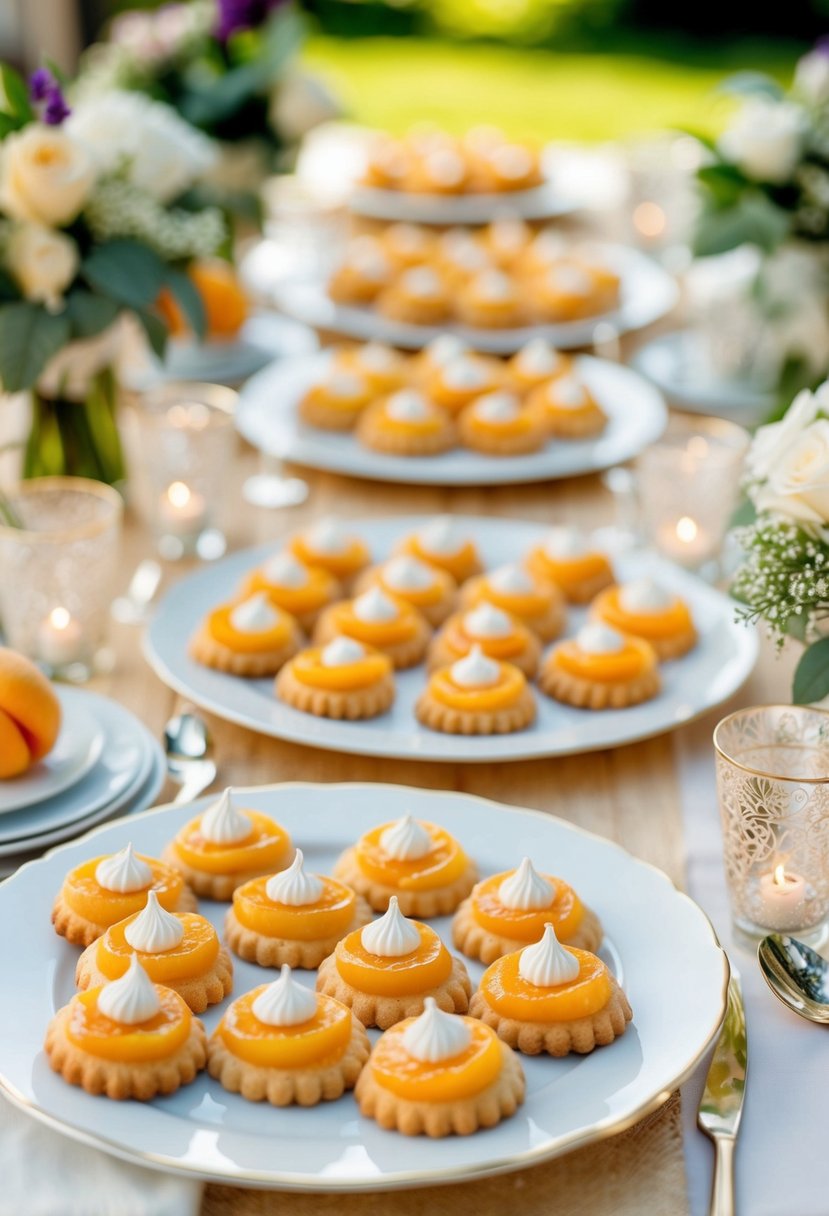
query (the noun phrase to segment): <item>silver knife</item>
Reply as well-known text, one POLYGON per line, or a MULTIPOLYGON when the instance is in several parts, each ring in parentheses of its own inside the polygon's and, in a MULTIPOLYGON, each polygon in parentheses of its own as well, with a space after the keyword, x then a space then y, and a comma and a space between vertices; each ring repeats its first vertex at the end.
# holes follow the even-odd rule
POLYGON ((745 1094, 747 1066, 747 1044, 745 1015, 741 988, 738 974, 733 969, 729 983, 726 1015, 709 1070, 698 1113, 698 1126, 714 1142, 716 1157, 709 1216, 735 1216, 735 1198, 733 1160, 745 1094))

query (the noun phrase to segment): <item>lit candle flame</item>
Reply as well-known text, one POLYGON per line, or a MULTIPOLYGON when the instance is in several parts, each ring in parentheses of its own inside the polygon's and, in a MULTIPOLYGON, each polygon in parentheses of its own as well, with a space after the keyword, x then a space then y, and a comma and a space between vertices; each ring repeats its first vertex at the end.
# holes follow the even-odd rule
POLYGON ((651 201, 645 201, 636 206, 633 213, 633 222, 636 229, 644 236, 648 238, 655 238, 661 236, 666 228, 666 218, 664 210, 658 204, 651 201))
POLYGON ((176 481, 168 488, 167 495, 172 505, 179 508, 186 506, 192 497, 190 488, 182 482, 176 481))
POLYGON ((678 520, 675 530, 677 538, 684 543, 690 543, 696 539, 698 532, 698 525, 691 517, 683 516, 678 520))
POLYGON ((785 887, 788 882, 783 863, 774 867, 773 877, 773 881, 776 886, 785 887))
POLYGON ((63 631, 69 626, 71 619, 71 615, 65 607, 57 607, 51 611, 48 618, 50 623, 55 630, 63 631))

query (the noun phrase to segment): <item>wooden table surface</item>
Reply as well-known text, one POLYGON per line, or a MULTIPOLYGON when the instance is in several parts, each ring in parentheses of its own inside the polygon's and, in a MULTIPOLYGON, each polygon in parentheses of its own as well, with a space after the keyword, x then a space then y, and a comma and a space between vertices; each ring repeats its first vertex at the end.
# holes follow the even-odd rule
MULTIPOLYGON (((464 765, 387 760, 332 753, 265 738, 207 715, 219 768, 218 787, 296 780, 387 782, 468 792, 515 805, 541 809, 624 844, 632 853, 664 869, 678 886, 684 886, 682 835, 673 738, 670 734, 609 751, 580 756, 501 764, 464 765)), ((258 467, 258 457, 242 444, 225 486, 227 534, 232 549, 269 541, 279 544, 290 532, 327 513, 344 519, 389 514, 452 512, 496 516, 593 527, 613 522, 613 503, 597 476, 534 486, 448 490, 365 483, 330 475, 297 470, 311 485, 310 497, 302 507, 273 511, 248 506, 241 497, 241 481, 258 467)), ((131 708, 157 736, 182 701, 152 673, 141 654, 138 628, 113 624, 112 638, 117 661, 114 671, 93 685, 131 708)), ((594 1199, 583 1210, 593 1216, 612 1211, 668 1212, 676 1216, 687 1210, 674 1104, 669 1135, 674 1170, 666 1170, 666 1147, 659 1141, 650 1152, 652 1177, 639 1161, 607 1200, 594 1199)), ((217 1214, 345 1212, 345 1205, 337 1196, 312 1200, 207 1187, 204 1213, 217 1214)), ((766 646, 758 671, 735 701, 744 704, 787 698, 787 666, 777 664, 766 646)), ((118 590, 123 590, 139 560, 152 552, 147 532, 128 512, 118 590)), ((524 1216, 551 1212, 549 1187, 525 1187, 524 1216)), ((474 1211, 488 1210, 487 1196, 504 1198, 503 1182, 492 1180, 475 1198, 474 1211)), ((187 572, 187 563, 165 567, 165 587, 187 572)), ((594 1176, 597 1161, 588 1148, 576 1156, 594 1176)), ((382 1212, 383 1206, 365 1199, 352 1210, 382 1212)), ((396 1206, 413 1213, 422 1210, 414 1200, 396 1206)), ((450 1188, 456 1199, 471 1188, 450 1188)), ((408 1192, 427 1197, 437 1192, 408 1192)))

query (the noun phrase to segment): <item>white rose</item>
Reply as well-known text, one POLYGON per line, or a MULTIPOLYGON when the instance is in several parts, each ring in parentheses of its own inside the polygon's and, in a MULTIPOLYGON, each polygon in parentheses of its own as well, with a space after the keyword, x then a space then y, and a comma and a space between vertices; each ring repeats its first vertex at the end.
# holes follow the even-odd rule
POLYGON ((292 71, 287 74, 274 91, 271 103, 269 117, 270 125, 288 142, 298 141, 312 129, 324 123, 340 117, 342 112, 337 100, 323 82, 315 76, 299 71, 292 71))
POLYGON ((772 513, 800 522, 815 525, 829 524, 829 420, 819 419, 805 429, 800 436, 781 457, 770 474, 766 483, 756 495, 755 502, 759 511, 772 513))
POLYGON ((3 143, 0 162, 0 206, 14 219, 52 226, 60 226, 70 222, 78 215, 90 192, 94 178, 92 162, 85 148, 62 127, 52 127, 34 123, 7 137, 3 143))
POLYGON ((807 427, 815 421, 820 408, 818 396, 805 389, 798 394, 782 419, 778 422, 760 427, 756 432, 747 456, 746 465, 751 476, 760 480, 768 478, 778 464, 807 427))
POLYGON ((794 82, 795 89, 808 103, 822 105, 829 101, 829 50, 816 49, 802 57, 797 63, 794 82))
POLYGON ((781 183, 790 179, 800 158, 806 124, 805 116, 800 107, 790 102, 754 97, 744 103, 731 125, 720 138, 719 149, 726 159, 735 163, 748 177, 762 182, 781 183))
POLYGON ((43 303, 55 311, 59 308, 63 294, 75 275, 79 261, 77 245, 70 237, 63 233, 35 224, 24 224, 13 230, 6 247, 6 258, 8 267, 27 299, 43 303))

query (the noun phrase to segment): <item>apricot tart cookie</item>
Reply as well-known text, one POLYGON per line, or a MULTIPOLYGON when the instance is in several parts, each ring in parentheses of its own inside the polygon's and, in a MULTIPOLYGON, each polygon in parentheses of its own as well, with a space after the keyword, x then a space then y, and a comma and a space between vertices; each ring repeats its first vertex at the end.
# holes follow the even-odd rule
POLYGON ((527 565, 531 572, 558 585, 569 602, 578 604, 587 603, 602 590, 614 582, 613 569, 607 556, 591 545, 588 539, 577 529, 569 527, 556 527, 549 530, 542 543, 531 550, 527 560, 527 565))
POLYGON ((76 972, 76 986, 82 990, 118 979, 126 973, 132 958, 136 956, 152 982, 163 984, 179 994, 194 1013, 202 1013, 210 1005, 220 1002, 231 991, 233 975, 232 963, 225 947, 220 944, 216 931, 207 919, 195 913, 170 913, 159 904, 155 890, 150 889, 144 909, 112 926, 85 950, 78 961, 76 972))
POLYGON ((469 654, 474 646, 478 645, 486 657, 517 666, 529 679, 535 676, 538 666, 541 648, 538 638, 522 623, 490 602, 482 601, 473 608, 455 614, 449 618, 429 648, 428 663, 429 672, 448 666, 469 654))
POLYGON ((189 648, 190 657, 202 665, 245 678, 258 678, 275 674, 286 660, 296 653, 302 643, 302 633, 295 618, 275 605, 267 592, 260 591, 238 602, 223 605, 210 612, 191 640, 189 648))
POLYGON ((651 645, 643 639, 624 635, 599 621, 584 626, 575 637, 558 643, 546 657, 539 674, 539 685, 548 696, 575 707, 596 710, 625 708, 649 700, 658 694, 661 686, 656 653, 651 645))
POLYGON ((408 814, 398 820, 383 824, 370 830, 340 856, 334 868, 334 874, 363 896, 375 911, 386 911, 392 897, 396 897, 403 915, 415 915, 427 918, 451 913, 472 889, 477 879, 477 868, 454 838, 442 828, 428 822, 414 819, 408 814))
POLYGON ((494 221, 485 228, 481 239, 483 247, 496 264, 506 269, 512 270, 521 258, 532 236, 532 230, 524 221, 517 217, 506 216, 494 221))
POLYGON ((431 233, 419 226, 404 222, 398 222, 388 225, 383 232, 382 239, 384 250, 392 261, 399 266, 414 266, 428 261, 434 246, 434 239, 431 233))
POLYGON ((460 228, 447 230, 438 240, 436 254, 437 264, 450 286, 456 288, 465 282, 473 275, 490 268, 491 262, 485 251, 467 230, 460 228))
POLYGON ((454 415, 480 395, 493 391, 500 387, 503 377, 500 365, 496 360, 477 355, 464 355, 449 360, 437 368, 426 380, 426 388, 432 400, 438 405, 454 415))
POLYGON ((650 579, 642 579, 624 585, 609 587, 597 597, 591 608, 591 616, 622 632, 648 641, 661 661, 675 659, 687 653, 696 644, 697 634, 689 609, 682 599, 650 579))
POLYGON ((371 559, 367 545, 358 537, 348 532, 338 521, 331 518, 322 518, 306 531, 295 536, 289 543, 288 548, 298 560, 311 567, 320 567, 332 574, 347 590, 352 580, 369 564, 371 559))
POLYGON ((370 304, 391 279, 393 274, 393 267, 379 240, 369 235, 361 235, 349 242, 344 258, 331 277, 328 284, 328 292, 332 300, 338 303, 361 305, 370 304))
POLYGON ((432 325, 439 324, 446 319, 450 311, 450 302, 446 286, 438 273, 428 266, 416 266, 403 271, 397 280, 384 289, 377 300, 378 311, 392 320, 419 325, 432 325))
POLYGON ((225 921, 225 936, 233 952, 247 961, 270 967, 288 964, 295 968, 316 968, 346 934, 370 921, 373 914, 366 901, 345 884, 329 877, 305 872, 303 852, 298 848, 289 868, 271 876, 254 879, 235 890, 225 921))
POLYGON ((433 997, 440 1008, 453 1012, 466 1012, 472 988, 464 963, 450 955, 435 931, 423 923, 407 920, 400 911, 397 896, 392 896, 387 910, 380 919, 353 931, 337 943, 333 951, 319 966, 317 989, 347 1005, 364 1025, 385 1029, 399 1021, 422 1011, 426 997, 433 997))
POLYGON ((421 662, 429 644, 432 631, 424 617, 409 604, 398 598, 389 596, 379 586, 373 586, 353 600, 334 604, 322 614, 315 629, 314 640, 317 645, 323 646, 338 636, 344 636, 376 649, 389 657, 396 668, 408 668, 421 662))
POLYGON ((339 598, 341 591, 340 585, 333 575, 321 567, 307 567, 289 552, 281 552, 267 559, 262 565, 247 576, 242 587, 242 597, 249 598, 263 591, 272 604, 295 618, 304 632, 312 629, 322 609, 339 598))
POLYGON ((592 437, 602 432, 607 424, 607 417, 587 387, 573 375, 561 375, 534 389, 528 397, 528 407, 533 407, 546 424, 548 432, 558 438, 575 439, 592 437))
POLYGON ((475 735, 505 734, 523 729, 534 721, 536 714, 535 702, 523 672, 511 663, 501 662, 486 656, 479 645, 475 645, 468 654, 451 665, 434 671, 414 710, 419 721, 430 729, 452 734, 475 735))
POLYGON ((408 1135, 425 1134, 435 1138, 453 1134, 466 1135, 497 1124, 514 1113, 524 1100, 525 1081, 519 1058, 483 1021, 442 1011, 429 997, 420 1016, 407 1019, 387 1030, 377 1043, 356 1085, 355 1096, 363 1116, 374 1118, 381 1127, 408 1135))
POLYGON ((458 290, 457 303, 457 313, 460 320, 465 324, 475 328, 488 329, 514 328, 522 323, 523 311, 519 290, 511 276, 498 269, 485 269, 471 278, 458 290))
POLYGON ((260 986, 236 999, 227 1009, 208 1043, 208 1072, 231 1092, 236 1092, 249 1101, 266 1101, 276 1106, 313 1106, 324 1100, 334 1100, 353 1087, 369 1055, 370 1045, 364 1027, 349 1009, 333 998, 310 991, 292 978, 290 965, 283 965, 279 979, 260 986))
POLYGON ((534 311, 539 320, 546 322, 564 322, 586 317, 602 310, 597 305, 596 285, 593 278, 584 268, 564 261, 553 264, 531 280, 531 291, 534 311))
POLYGON ((438 516, 413 534, 406 537, 396 547, 396 552, 412 555, 447 572, 460 584, 484 570, 474 539, 460 534, 451 516, 438 516))
POLYGON ((196 910, 196 900, 178 870, 161 861, 135 853, 131 842, 117 853, 94 858, 76 867, 68 873, 54 902, 52 918, 56 932, 72 944, 87 947, 110 927, 145 908, 151 890, 155 892, 162 907, 168 911, 187 912, 196 910))
POLYGON ((463 410, 458 421, 458 429, 461 442, 468 448, 493 456, 510 456, 535 452, 542 448, 547 440, 548 430, 543 413, 529 401, 525 402, 512 393, 500 391, 479 397, 463 410))
POLYGON ((363 345, 337 348, 334 355, 334 365, 335 369, 357 375, 365 381, 373 393, 389 393, 402 386, 406 378, 408 363, 407 357, 386 344, 377 342, 369 342, 363 345))
POLYGON ((430 341, 419 354, 412 356, 411 367, 414 381, 421 384, 429 385, 433 377, 443 368, 453 361, 464 358, 472 354, 469 345, 455 334, 442 333, 430 341))
POLYGON ((178 870, 198 895, 215 900, 229 900, 237 887, 260 875, 269 875, 288 866, 293 859, 295 851, 288 832, 268 816, 255 810, 241 810, 236 806, 230 789, 226 789, 218 800, 205 811, 184 825, 163 851, 163 859, 178 870))
POLYGON ((547 384, 570 372, 572 360, 555 349, 541 337, 530 341, 508 361, 507 368, 509 382, 515 391, 523 394, 541 385, 547 384))
POLYGON ((566 605, 562 591, 552 581, 540 579, 518 564, 500 566, 489 573, 468 581, 461 590, 461 604, 465 607, 473 607, 482 602, 488 602, 521 621, 545 643, 551 641, 563 631, 566 621, 566 605))
POLYGON ((308 388, 300 400, 298 408, 300 419, 314 428, 335 431, 348 431, 355 426, 360 415, 374 395, 368 380, 356 372, 337 370, 336 366, 329 370, 324 379, 308 388))
POLYGON ((324 646, 303 650, 283 667, 276 680, 275 695, 293 708, 322 717, 353 721, 374 718, 387 711, 394 701, 395 690, 392 660, 389 656, 349 637, 337 636, 324 646))
POLYGON ((584 949, 595 950, 600 945, 603 933, 598 917, 582 903, 575 891, 561 879, 538 873, 526 856, 517 869, 496 874, 478 883, 456 912, 452 926, 453 943, 464 953, 487 964, 523 946, 540 941, 547 923, 552 923, 560 941, 584 949))
POLYGON ((376 585, 388 594, 403 600, 419 611, 433 627, 438 627, 452 612, 456 604, 457 592, 455 581, 447 572, 411 556, 400 555, 364 573, 358 581, 357 588, 361 591, 376 585))
POLYGON ((618 982, 601 959, 591 952, 560 945, 552 923, 547 923, 540 942, 497 959, 485 972, 470 1005, 470 1013, 495 1030, 502 1041, 528 1055, 547 1054, 560 1058, 572 1052, 587 1054, 597 1046, 606 1046, 623 1034, 632 1016, 630 1005, 618 982))
POLYGON ((421 393, 413 389, 401 389, 390 396, 376 401, 363 414, 357 426, 357 437, 368 448, 398 456, 425 456, 434 455, 451 449, 456 443, 455 426, 447 413, 421 393))
POLYGON ((51 1067, 71 1084, 79 1086, 91 1094, 117 1099, 150 1100, 158 1094, 169 1094, 193 1080, 206 1062, 206 1035, 201 1022, 193 1016, 184 999, 172 989, 153 984, 139 962, 134 954, 124 976, 106 985, 93 987, 75 995, 50 1021, 45 1038, 45 1051, 51 1067))

